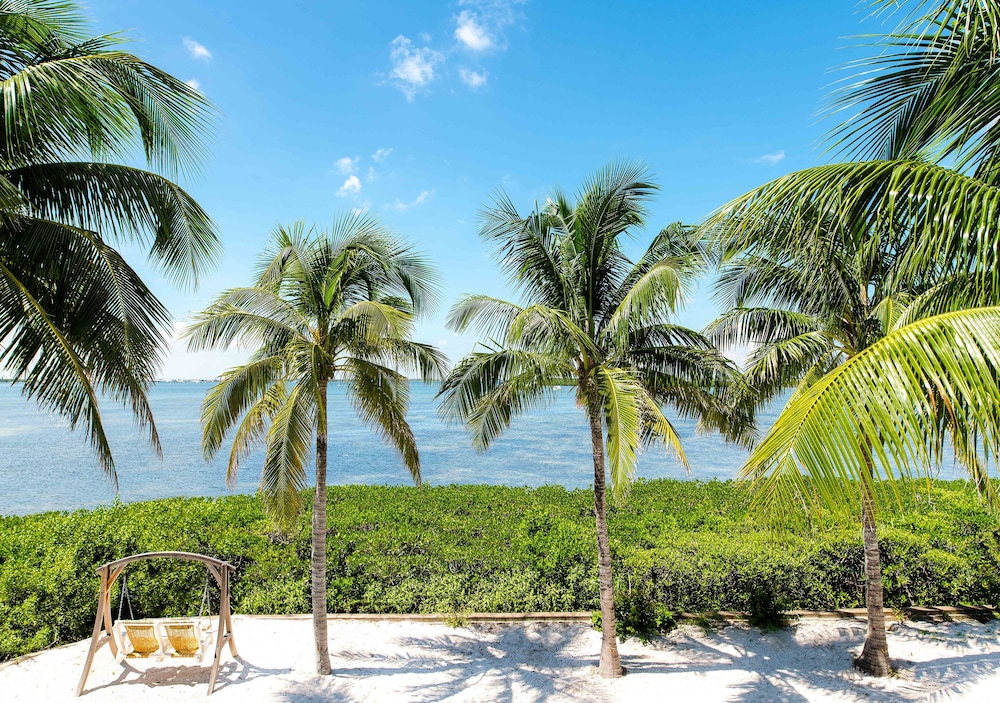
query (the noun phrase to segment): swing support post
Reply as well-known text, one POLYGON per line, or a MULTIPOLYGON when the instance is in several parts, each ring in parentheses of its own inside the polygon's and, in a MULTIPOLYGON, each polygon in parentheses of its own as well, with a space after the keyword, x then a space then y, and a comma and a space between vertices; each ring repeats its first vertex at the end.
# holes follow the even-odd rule
POLYGON ((215 688, 224 645, 228 644, 231 655, 235 658, 239 657, 234 641, 233 634, 229 585, 230 575, 236 568, 230 563, 204 555, 184 552, 150 552, 126 557, 100 566, 97 570, 100 580, 97 611, 90 645, 81 677, 76 690, 76 696, 82 695, 96 652, 107 643, 116 659, 120 651, 114 633, 115 629, 111 611, 111 589, 128 564, 137 561, 158 558, 170 558, 201 562, 216 581, 220 591, 220 603, 215 648, 207 694, 211 695, 215 688))

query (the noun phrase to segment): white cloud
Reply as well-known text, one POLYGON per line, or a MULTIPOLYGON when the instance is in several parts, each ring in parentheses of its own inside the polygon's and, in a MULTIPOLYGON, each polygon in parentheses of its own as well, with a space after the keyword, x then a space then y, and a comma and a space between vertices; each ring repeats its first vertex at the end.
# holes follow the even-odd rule
POLYGON ((444 55, 428 47, 415 48, 411 40, 401 34, 391 42, 390 57, 393 65, 391 74, 391 78, 393 82, 409 100, 413 100, 417 92, 434 80, 436 68, 444 59, 444 55))
POLYGON ((375 180, 376 176, 376 172, 374 168, 375 167, 369 167, 367 174, 367 180, 371 181, 375 180))
POLYGON ((414 200, 405 203, 401 201, 397 201, 392 207, 397 210, 404 211, 423 203, 430 199, 435 194, 435 189, 422 191, 414 200))
POLYGON ((477 14, 464 9, 456 19, 457 25, 454 35, 460 42, 473 51, 483 51, 494 46, 495 42, 492 36, 481 22, 477 14))
POLYGON ((200 82, 196 79, 193 78, 186 81, 185 82, 186 85, 195 90, 200 90, 200 82))
POLYGON ((754 160, 755 163, 760 163, 768 165, 775 165, 784 159, 786 155, 784 150, 780 150, 775 152, 762 155, 754 160))
POLYGON ((448 346, 449 340, 445 339, 441 339, 437 341, 437 346, 442 347, 448 346))
POLYGON ((349 174, 354 173, 360 157, 343 157, 335 161, 335 167, 341 174, 349 174))
POLYGON ((203 45, 190 37, 185 37, 183 40, 183 44, 187 49, 192 58, 199 60, 207 61, 212 58, 212 53, 203 45))
POLYGON ((352 194, 358 194, 361 190, 361 183, 356 175, 350 175, 344 182, 337 192, 338 196, 343 197, 352 194))
POLYGON ((472 70, 462 67, 464 68, 460 68, 459 75, 462 82, 472 89, 475 90, 486 85, 488 79, 488 75, 485 71, 479 72, 472 70))
POLYGON ((370 156, 375 162, 380 163, 387 159, 392 152, 394 148, 378 148, 375 153, 370 156))

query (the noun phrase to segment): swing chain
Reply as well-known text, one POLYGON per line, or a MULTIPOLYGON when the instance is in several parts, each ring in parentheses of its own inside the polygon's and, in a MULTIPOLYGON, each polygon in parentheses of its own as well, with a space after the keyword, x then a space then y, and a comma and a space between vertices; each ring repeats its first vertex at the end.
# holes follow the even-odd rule
MULTIPOLYGON (((121 589, 118 612, 116 620, 121 620, 124 606, 126 602, 128 603, 129 618, 134 621, 134 616, 130 592, 127 583, 127 575, 122 573, 121 580, 122 584, 121 589)), ((201 602, 198 614, 199 619, 203 616, 206 610, 210 605, 210 575, 207 571, 202 594, 201 602)))
POLYGON ((199 609, 198 618, 200 619, 203 615, 207 607, 210 605, 209 600, 210 595, 209 591, 210 587, 210 575, 206 569, 206 576, 203 589, 201 604, 199 609))
POLYGON ((117 620, 121 620, 122 612, 124 604, 127 600, 129 611, 129 619, 134 620, 133 610, 130 596, 130 592, 127 585, 127 578, 126 574, 122 574, 122 583, 117 620))

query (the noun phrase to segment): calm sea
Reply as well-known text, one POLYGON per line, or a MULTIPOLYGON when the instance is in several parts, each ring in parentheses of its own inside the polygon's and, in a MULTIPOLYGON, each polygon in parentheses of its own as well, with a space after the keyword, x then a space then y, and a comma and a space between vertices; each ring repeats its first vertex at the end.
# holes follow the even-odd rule
MULTIPOLYGON (((509 431, 487 453, 474 452, 464 429, 445 426, 436 415, 435 384, 412 383, 409 419, 418 441, 424 481, 429 484, 477 483, 531 486, 558 484, 571 488, 590 486, 592 477, 589 430, 569 388, 561 391, 556 404, 516 419, 509 431)), ((27 514, 40 511, 91 508, 115 500, 114 485, 102 475, 82 432, 71 432, 64 420, 43 412, 21 397, 20 387, 0 384, 0 514, 27 514)), ((120 499, 127 502, 177 496, 220 496, 229 492, 224 480, 227 453, 206 464, 200 452, 199 406, 211 383, 167 382, 155 385, 150 397, 163 446, 163 461, 156 457, 126 411, 107 403, 103 415, 118 468, 120 499)), ((333 383, 330 394, 330 484, 409 484, 409 476, 391 449, 356 419, 342 386, 333 383)), ((647 478, 732 479, 747 455, 713 434, 699 435, 693 421, 675 420, 691 465, 690 474, 663 450, 649 450, 641 456, 637 475, 647 478)), ((248 493, 256 491, 262 454, 246 461, 234 491, 248 493)), ((774 421, 781 405, 776 405, 759 418, 765 430, 774 421)))

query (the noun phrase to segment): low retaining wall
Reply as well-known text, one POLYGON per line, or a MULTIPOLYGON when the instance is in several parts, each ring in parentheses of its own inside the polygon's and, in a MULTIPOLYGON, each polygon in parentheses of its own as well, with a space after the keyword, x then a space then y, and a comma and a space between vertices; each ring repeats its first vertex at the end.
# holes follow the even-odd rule
MULTIPOLYGON (((477 622, 506 623, 540 622, 589 623, 593 620, 590 611, 571 611, 565 612, 490 613, 413 614, 329 613, 328 620, 447 622, 473 623, 477 622)), ((903 617, 910 620, 941 621, 961 619, 987 620, 1000 616, 1000 610, 991 607, 969 606, 931 606, 927 607, 910 607, 902 610, 903 617)), ((826 611, 792 610, 784 614, 790 619, 866 619, 867 611, 864 607, 826 611)), ((747 621, 747 613, 730 611, 707 614, 710 618, 728 622, 747 621)), ((266 619, 285 619, 304 620, 311 619, 311 614, 267 615, 239 616, 266 619)), ((691 613, 683 612, 676 615, 680 619, 692 620, 705 617, 705 613, 691 613)), ((894 611, 886 610, 890 621, 894 611)))

